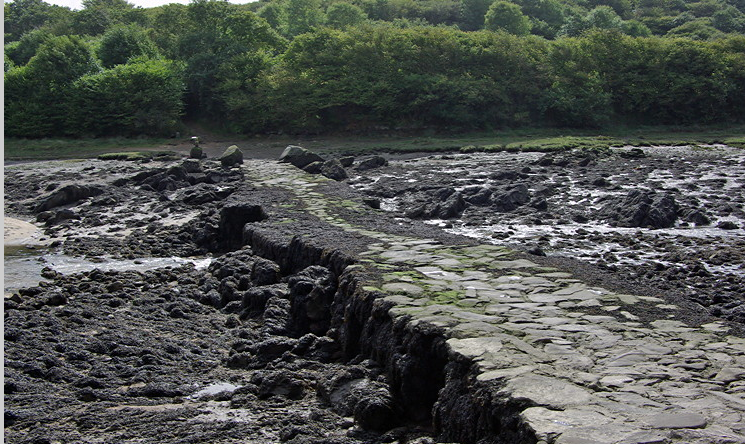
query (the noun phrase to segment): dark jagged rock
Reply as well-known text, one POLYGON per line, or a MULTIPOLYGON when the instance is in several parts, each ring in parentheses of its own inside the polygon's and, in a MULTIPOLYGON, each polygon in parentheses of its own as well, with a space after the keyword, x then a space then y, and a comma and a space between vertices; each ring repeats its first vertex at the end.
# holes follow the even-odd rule
POLYGON ((466 203, 461 193, 459 192, 455 192, 446 199, 442 204, 438 205, 432 214, 441 219, 449 219, 459 217, 466 207, 466 203))
POLYGON ((603 177, 598 177, 600 178, 597 178, 592 181, 592 185, 600 187, 607 187, 611 185, 611 184, 607 179, 603 177))
POLYGON ((731 230, 738 229, 739 227, 735 222, 731 221, 722 221, 717 224, 718 229, 719 228, 725 230, 731 230))
POLYGON ((381 207, 381 203, 380 199, 372 198, 363 198, 363 203, 371 208, 376 209, 380 209, 381 207))
POLYGON ((310 174, 320 174, 322 170, 323 166, 323 162, 321 161, 315 161, 301 168, 305 171, 310 174))
POLYGON ((265 220, 267 216, 261 205, 237 201, 228 204, 221 209, 220 214, 219 231, 222 244, 225 249, 235 249, 240 247, 243 243, 243 228, 247 223, 265 220))
POLYGON ((203 183, 197 185, 189 188, 183 193, 183 202, 192 205, 201 205, 207 203, 225 199, 233 192, 233 188, 218 187, 214 185, 203 183))
POLYGON ((50 216, 49 212, 40 213, 39 217, 43 215, 41 219, 37 216, 37 221, 44 221, 46 226, 52 226, 68 220, 78 220, 82 217, 76 212, 70 209, 62 209, 52 212, 50 216))
POLYGON ((493 198, 493 206, 497 212, 508 212, 514 210, 530 201, 530 193, 528 187, 524 184, 517 184, 496 195, 493 198))
POLYGON ((270 285, 278 283, 281 277, 280 274, 280 268, 278 264, 267 259, 261 258, 257 258, 254 263, 251 274, 251 280, 253 285, 258 286, 270 285))
POLYGON ((201 159, 201 157, 197 158, 193 158, 184 160, 181 165, 186 173, 202 173, 203 171, 202 167, 199 161, 194 159, 201 159))
POLYGON ((695 210, 689 209, 683 213, 683 217, 685 221, 691 222, 699 226, 705 226, 710 224, 711 222, 710 218, 703 211, 699 210, 695 210))
POLYGON ((616 200, 604 206, 599 213, 601 218, 615 222, 622 226, 637 227, 668 228, 674 226, 677 219, 678 206, 673 197, 669 195, 662 195, 651 191, 633 190, 620 200, 616 200))
POLYGON ((323 163, 321 170, 322 175, 333 180, 340 181, 346 179, 348 176, 344 168, 339 160, 335 159, 331 159, 323 163))
POLYGON ((355 158, 352 156, 344 156, 338 159, 340 163, 344 168, 348 168, 352 166, 354 162, 355 158))
POLYGON ((330 308, 336 288, 336 278, 330 270, 321 266, 311 266, 288 278, 292 305, 292 314, 295 325, 302 331, 308 331, 317 335, 324 335, 329 326, 330 320, 330 308))
POLYGON ((633 149, 621 151, 619 154, 622 158, 633 159, 642 159, 647 157, 643 150, 639 148, 631 148, 633 149))
POLYGON ((465 199, 469 204, 479 206, 486 206, 491 204, 491 199, 493 190, 489 187, 479 187, 474 190, 476 192, 465 198, 465 199))
POLYGON ((49 210, 61 206, 72 204, 88 198, 100 195, 104 192, 100 187, 76 184, 72 184, 63 187, 50 195, 41 199, 35 210, 37 213, 49 210))
POLYGON ((267 304, 270 299, 275 298, 284 299, 288 294, 288 290, 286 285, 281 284, 249 288, 242 296, 242 305, 244 309, 245 316, 250 316, 254 314, 258 314, 264 312, 267 308, 267 304))
POLYGON ((358 171, 365 171, 376 168, 384 166, 388 164, 388 161, 384 157, 380 156, 373 156, 360 161, 359 164, 354 168, 358 171))
POLYGON ((306 149, 299 146, 290 145, 286 147, 280 156, 278 161, 289 163, 301 169, 314 162, 323 162, 324 160, 322 157, 306 149))

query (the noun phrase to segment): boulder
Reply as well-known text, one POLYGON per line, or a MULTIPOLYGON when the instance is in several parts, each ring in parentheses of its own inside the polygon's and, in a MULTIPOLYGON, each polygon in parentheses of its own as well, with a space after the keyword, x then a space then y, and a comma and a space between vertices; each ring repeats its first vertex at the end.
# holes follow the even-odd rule
POLYGON ((459 217, 466 208, 466 203, 461 193, 460 192, 456 192, 451 195, 441 204, 437 207, 436 214, 432 215, 442 219, 449 219, 459 217))
POLYGON ((190 158, 192 159, 187 159, 183 161, 181 165, 186 173, 202 173, 202 168, 200 162, 194 158, 190 158))
POLYGON ((380 209, 381 207, 381 203, 380 199, 374 198, 363 198, 363 203, 369 207, 375 209, 380 209))
POLYGON ((305 171, 310 174, 320 174, 322 170, 323 165, 323 161, 315 161, 301 168, 305 171))
POLYGON ((601 218, 615 222, 620 226, 633 227, 669 228, 673 226, 677 219, 678 206, 673 197, 666 194, 659 194, 653 191, 641 190, 632 190, 624 197, 606 204, 599 212, 601 218))
POLYGON ((291 302, 283 296, 271 296, 266 302, 263 317, 263 325, 262 329, 266 334, 273 335, 289 335, 292 323, 291 306, 291 302))
POLYGON ((278 264, 270 260, 262 258, 257 258, 252 267, 251 278, 253 285, 258 286, 270 285, 278 283, 281 277, 280 274, 280 268, 278 264))
POLYGON ((323 163, 321 170, 321 174, 326 177, 334 180, 339 181, 346 179, 348 177, 346 171, 339 160, 335 159, 331 159, 323 163))
POLYGON ((290 145, 283 151, 279 158, 280 163, 281 162, 289 163, 301 169, 314 162, 322 162, 325 160, 318 155, 306 149, 299 146, 290 145))
POLYGON ((84 199, 102 194, 103 190, 95 186, 72 184, 63 187, 40 200, 39 204, 35 207, 35 212, 39 213, 54 208, 74 203, 84 199))
POLYGON ((228 147, 225 152, 221 155, 219 159, 221 163, 224 167, 231 167, 237 165, 243 164, 243 152, 235 145, 231 145, 233 146, 228 147))
POLYGON ((502 192, 494 195, 493 199, 493 205, 496 210, 500 212, 507 212, 512 211, 530 201, 530 193, 528 187, 524 184, 517 184, 506 189, 502 192))
POLYGON ((67 220, 78 220, 82 217, 71 209, 62 209, 55 212, 52 217, 45 219, 45 226, 51 226, 63 222, 67 220))
POLYGON ((287 288, 283 285, 267 285, 259 287, 253 287, 247 290, 242 296, 243 317, 248 317, 257 314, 263 313, 267 308, 267 304, 270 299, 275 298, 283 299, 287 294, 287 288))
POLYGON ((190 150, 190 156, 188 156, 192 159, 201 159, 205 156, 204 155, 202 148, 198 146, 193 146, 190 150))
POLYGON ((387 385, 364 376, 365 371, 357 367, 351 367, 338 374, 333 375, 329 381, 322 381, 318 392, 332 407, 334 411, 343 416, 354 416, 355 420, 363 429, 374 430, 388 430, 397 424, 396 409, 393 397, 387 385))
POLYGON ((344 156, 339 159, 339 161, 343 167, 347 168, 352 166, 354 162, 354 157, 352 156, 344 156))
POLYGON ((469 204, 477 206, 483 206, 491 204, 492 188, 488 187, 478 187, 474 191, 466 200, 469 204))
POLYGON ((358 171, 364 171, 384 166, 388 164, 387 160, 381 156, 376 155, 363 160, 354 168, 358 171))
POLYGON ((735 222, 727 220, 728 221, 722 221, 717 224, 717 227, 724 230, 732 230, 737 229, 739 228, 737 224, 735 222))
POLYGON ((179 193, 183 202, 192 205, 199 205, 224 199, 234 191, 232 188, 221 188, 215 185, 210 185, 203 182, 192 187, 187 188, 183 193, 179 193))
POLYGON ((704 226, 708 225, 712 222, 703 210, 693 210, 688 210, 684 212, 683 216, 686 221, 694 223, 697 226, 704 226))

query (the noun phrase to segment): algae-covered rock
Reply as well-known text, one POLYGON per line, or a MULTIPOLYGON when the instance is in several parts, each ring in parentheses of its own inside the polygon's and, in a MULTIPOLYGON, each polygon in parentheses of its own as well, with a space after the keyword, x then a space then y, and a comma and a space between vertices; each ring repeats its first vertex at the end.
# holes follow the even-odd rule
POLYGON ((289 145, 286 148, 280 156, 278 161, 289 163, 301 169, 314 162, 323 162, 324 160, 322 157, 306 149, 299 146, 289 145))
POLYGON ((204 155, 202 148, 197 145, 196 145, 190 149, 190 158, 193 159, 201 159, 205 156, 204 155))
POLYGON ((233 146, 228 147, 225 152, 221 155, 219 159, 222 165, 226 167, 234 166, 235 165, 239 165, 243 163, 243 152, 235 145, 231 145, 233 146))
POLYGON ((346 179, 348 176, 345 170, 340 161, 336 159, 332 159, 327 161, 323 163, 321 170, 321 174, 326 177, 334 180, 339 181, 346 179))

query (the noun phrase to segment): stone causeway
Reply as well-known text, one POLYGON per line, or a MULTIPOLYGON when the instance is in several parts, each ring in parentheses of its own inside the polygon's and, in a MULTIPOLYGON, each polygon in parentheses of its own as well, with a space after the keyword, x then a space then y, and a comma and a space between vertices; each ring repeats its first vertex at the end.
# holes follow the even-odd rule
POLYGON ((364 288, 393 304, 388 313, 394 318, 406 318, 410 328, 427 323, 441 330, 452 358, 471 362, 477 371, 476 379, 497 392, 494 396, 507 398, 524 407, 519 412, 520 425, 531 433, 530 441, 546 444, 625 443, 745 443, 745 339, 728 334, 726 325, 716 322, 692 328, 676 318, 677 307, 659 298, 641 294, 621 294, 581 282, 571 274, 517 257, 512 251, 497 245, 451 245, 432 239, 389 233, 355 225, 344 218, 338 208, 374 211, 360 203, 348 202, 322 191, 328 179, 308 174, 288 164, 247 160, 242 167, 255 186, 281 188, 292 192, 308 213, 338 229, 375 240, 356 259, 360 265, 377 269, 383 278, 364 288), (648 308, 664 314, 649 323, 640 318, 637 312, 648 308))

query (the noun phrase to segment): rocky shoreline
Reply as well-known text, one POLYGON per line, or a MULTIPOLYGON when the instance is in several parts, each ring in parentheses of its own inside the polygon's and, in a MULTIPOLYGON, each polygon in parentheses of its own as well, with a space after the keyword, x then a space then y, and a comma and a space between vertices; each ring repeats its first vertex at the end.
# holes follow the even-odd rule
MULTIPOLYGON (((91 271, 66 276, 45 268, 46 282, 5 297, 5 438, 7 442, 402 442, 576 442, 591 436, 598 442, 615 442, 611 436, 624 436, 631 442, 739 442, 743 421, 736 418, 741 399, 745 349, 735 324, 718 321, 717 313, 696 311, 691 298, 666 299, 657 283, 610 276, 608 268, 566 258, 532 255, 489 245, 411 219, 422 215, 394 218, 373 207, 387 203, 379 188, 366 187, 363 194, 338 181, 340 167, 356 186, 396 175, 409 179, 397 164, 378 157, 363 161, 343 159, 320 163, 317 176, 274 161, 249 160, 233 168, 208 160, 137 164, 107 161, 64 162, 6 168, 6 213, 44 223, 49 248, 102 261, 150 256, 212 257, 206 270, 187 266, 137 271, 91 271), (695 392, 697 401, 680 404, 695 392)), ((407 199, 408 189, 394 194, 407 199)))
POLYGON ((576 150, 558 154, 507 153, 433 156, 393 163, 370 174, 352 178, 353 186, 378 199, 396 216, 429 221, 453 232, 508 246, 540 256, 579 259, 617 276, 625 275, 628 281, 640 281, 665 293, 677 295, 678 302, 688 300, 705 307, 712 315, 740 324, 745 323, 745 211, 745 154, 741 149, 714 146, 699 148, 685 147, 623 148, 596 151, 576 150))

